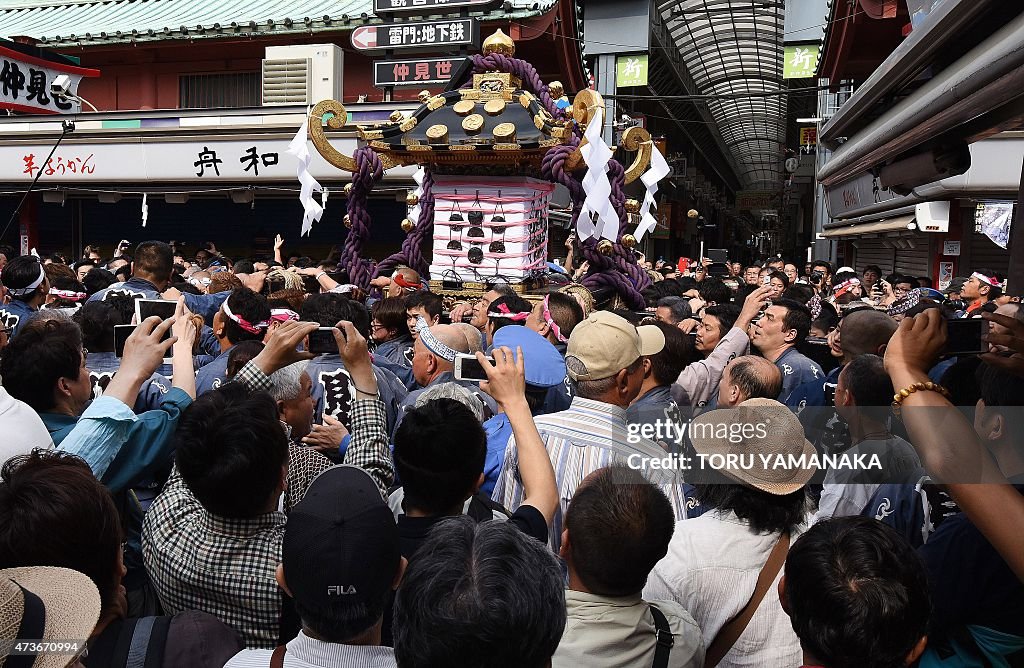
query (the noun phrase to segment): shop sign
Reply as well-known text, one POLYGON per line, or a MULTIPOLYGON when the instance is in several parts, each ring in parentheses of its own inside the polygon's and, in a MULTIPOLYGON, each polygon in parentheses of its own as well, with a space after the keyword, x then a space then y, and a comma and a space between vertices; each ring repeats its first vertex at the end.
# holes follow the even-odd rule
POLYGON ((959 256, 961 253, 961 242, 958 240, 946 240, 943 244, 943 256, 959 256))
POLYGON ((819 45, 813 44, 787 45, 784 49, 784 56, 783 79, 813 78, 816 72, 820 49, 819 45))
POLYGON ((616 62, 616 84, 618 88, 641 86, 646 86, 648 83, 648 55, 645 54, 641 55, 626 55, 618 56, 616 62))
POLYGON ((51 87, 57 77, 66 76, 66 90, 72 96, 76 96, 79 84, 83 77, 99 77, 98 70, 65 65, 41 59, 0 46, 0 108, 27 113, 58 114, 76 114, 81 112, 81 103, 53 95, 51 87))

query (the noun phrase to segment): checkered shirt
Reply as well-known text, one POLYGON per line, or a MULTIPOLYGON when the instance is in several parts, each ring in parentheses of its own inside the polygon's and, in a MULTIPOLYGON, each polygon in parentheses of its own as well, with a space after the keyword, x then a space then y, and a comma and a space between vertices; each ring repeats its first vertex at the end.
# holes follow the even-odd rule
POLYGON ((276 568, 280 561, 286 515, 279 512, 270 512, 246 519, 224 518, 209 514, 193 496, 175 468, 162 493, 155 499, 144 520, 142 542, 145 566, 166 614, 175 614, 189 610, 200 610, 210 613, 239 632, 248 648, 272 648, 277 645, 282 604, 282 593, 275 579, 276 568))
MULTIPOLYGON (((143 553, 146 567, 162 605, 168 614, 199 609, 214 615, 240 633, 248 648, 273 648, 277 646, 283 595, 276 582, 275 571, 280 561, 286 515, 275 511, 247 519, 222 518, 208 513, 193 496, 175 468, 163 491, 152 504, 143 524, 143 553)), ((385 407, 378 398, 354 401, 351 417, 352 438, 344 463, 362 467, 371 474, 384 495, 395 478, 385 430, 385 407)), ((254 391, 266 390, 267 376, 251 363, 235 378, 254 391)), ((319 472, 316 458, 309 457, 295 467, 294 475, 308 485, 319 472)), ((290 454, 289 481, 293 478, 294 455, 290 454)))

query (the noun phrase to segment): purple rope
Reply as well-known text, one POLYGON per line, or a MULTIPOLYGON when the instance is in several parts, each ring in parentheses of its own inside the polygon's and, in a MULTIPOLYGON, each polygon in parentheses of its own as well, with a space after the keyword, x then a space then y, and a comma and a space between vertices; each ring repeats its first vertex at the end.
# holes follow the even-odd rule
POLYGON ((471 56, 474 66, 474 73, 481 73, 497 70, 511 74, 522 80, 525 88, 535 94, 544 108, 555 118, 562 118, 562 112, 556 105, 546 84, 545 85, 534 67, 526 61, 520 59, 507 57, 501 54, 490 54, 486 56, 479 54, 471 56))
POLYGON ((374 267, 372 260, 361 257, 363 248, 370 237, 371 218, 367 208, 368 196, 374 185, 383 176, 383 165, 375 152, 367 146, 356 150, 353 155, 357 168, 353 175, 353 185, 347 204, 347 211, 352 225, 346 238, 344 247, 339 262, 348 272, 350 282, 367 291, 374 267))
POLYGON ((403 264, 418 272, 422 280, 426 280, 429 276, 429 265, 423 256, 422 250, 425 241, 432 237, 433 232, 435 205, 432 189, 434 182, 432 172, 425 168, 425 176, 422 186, 422 193, 420 199, 420 213, 416 226, 407 236, 402 245, 401 250, 378 263, 374 272, 374 278, 403 264))

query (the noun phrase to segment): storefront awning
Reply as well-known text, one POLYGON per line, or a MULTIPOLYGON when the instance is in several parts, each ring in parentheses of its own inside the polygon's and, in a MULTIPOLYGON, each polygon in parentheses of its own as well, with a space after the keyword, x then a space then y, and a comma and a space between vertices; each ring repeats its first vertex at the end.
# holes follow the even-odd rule
POLYGON ((835 240, 846 238, 862 237, 866 235, 882 235, 886 234, 913 231, 917 228, 914 215, 906 215, 873 222, 848 225, 827 229, 823 234, 824 238, 835 240))
MULTIPOLYGON (((827 187, 848 180, 889 160, 970 122, 975 132, 979 132, 978 119, 990 114, 1024 95, 1024 14, 1020 14, 962 57, 948 66, 913 93, 862 129, 850 135, 847 141, 836 148, 830 159, 818 173, 818 180, 827 187)), ((832 132, 835 121, 822 130, 832 132)), ((988 127, 993 127, 1006 120, 1001 118, 988 127)))

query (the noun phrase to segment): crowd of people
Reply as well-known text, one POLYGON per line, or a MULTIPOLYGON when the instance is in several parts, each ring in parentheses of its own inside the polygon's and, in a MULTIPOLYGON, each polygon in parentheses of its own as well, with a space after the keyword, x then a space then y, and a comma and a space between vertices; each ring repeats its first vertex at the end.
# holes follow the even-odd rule
POLYGON ((938 291, 929 280, 819 262, 649 262, 644 312, 600 305, 572 276, 588 268, 552 264, 555 288, 537 295, 497 281, 472 300, 444 294, 407 266, 373 280, 369 292, 350 284, 336 259, 288 255, 279 236, 272 257, 227 257, 210 244, 193 253, 162 241, 121 242, 111 258, 90 247, 81 260, 0 253, 0 665, 94 668, 560 667, 815 666, 826 668, 1024 665, 1024 393, 1024 310, 997 273, 981 267, 938 291), (150 299, 173 304, 174 316, 139 318, 150 299), (976 330, 976 350, 952 339, 976 330))

